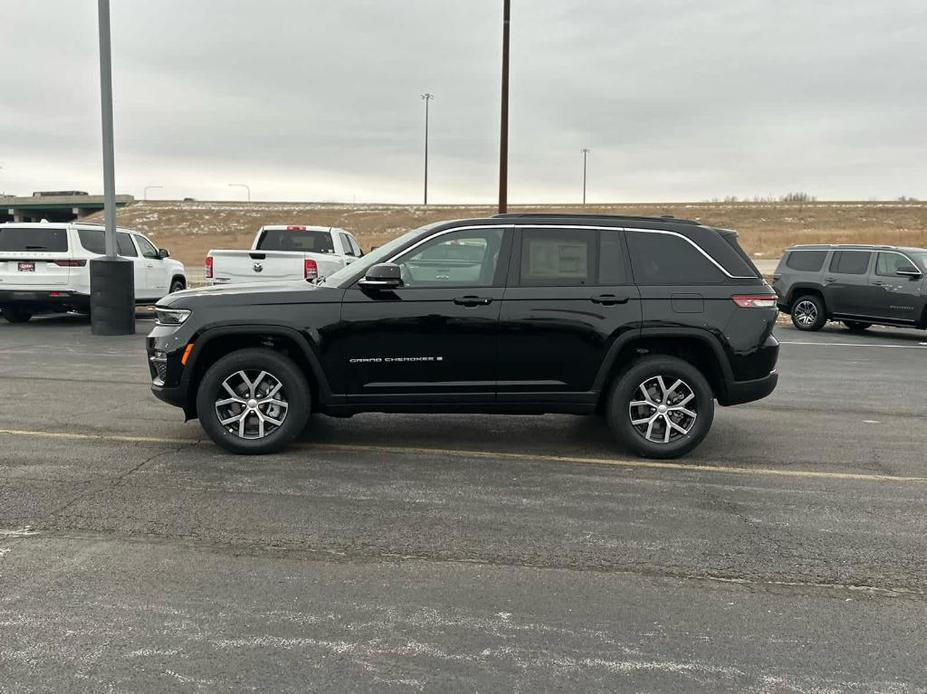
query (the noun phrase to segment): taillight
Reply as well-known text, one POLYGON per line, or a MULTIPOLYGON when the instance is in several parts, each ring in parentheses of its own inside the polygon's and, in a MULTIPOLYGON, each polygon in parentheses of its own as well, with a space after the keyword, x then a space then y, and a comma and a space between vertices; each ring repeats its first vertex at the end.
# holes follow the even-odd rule
POLYGON ((766 295, 735 295, 730 298, 740 307, 745 308, 775 308, 777 304, 777 300, 776 296, 766 295))
POLYGON ((209 279, 213 278, 214 264, 214 260, 212 256, 207 256, 205 260, 205 278, 209 279))
POLYGON ((87 263, 86 259, 64 259, 53 261, 55 265, 62 267, 84 267, 87 263))
POLYGON ((304 278, 308 281, 319 278, 318 267, 316 261, 312 259, 304 259, 304 278))
POLYGON ((307 227, 300 225, 290 225, 286 227, 287 232, 288 231, 305 231, 307 227))

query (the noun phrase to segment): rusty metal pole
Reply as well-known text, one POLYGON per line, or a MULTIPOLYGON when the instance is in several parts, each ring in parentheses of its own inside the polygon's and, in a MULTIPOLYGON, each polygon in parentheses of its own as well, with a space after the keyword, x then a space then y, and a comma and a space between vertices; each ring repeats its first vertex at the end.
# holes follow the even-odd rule
POLYGON ((509 93, 509 68, 510 34, 511 0, 504 0, 504 13, 502 63, 501 127, 500 142, 499 193, 498 213, 507 213, 508 145, 509 93))

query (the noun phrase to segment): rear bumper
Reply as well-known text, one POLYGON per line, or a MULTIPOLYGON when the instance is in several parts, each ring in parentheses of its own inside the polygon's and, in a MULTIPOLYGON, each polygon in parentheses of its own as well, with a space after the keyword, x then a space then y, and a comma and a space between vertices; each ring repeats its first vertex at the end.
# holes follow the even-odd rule
POLYGON ((774 370, 763 378, 746 381, 732 381, 727 383, 723 397, 718 397, 718 402, 723 406, 737 405, 761 399, 772 393, 778 383, 778 372, 774 370))
POLYGON ((24 305, 45 307, 80 308, 89 307, 90 301, 89 295, 77 293, 65 290, 0 290, 0 305, 24 305))

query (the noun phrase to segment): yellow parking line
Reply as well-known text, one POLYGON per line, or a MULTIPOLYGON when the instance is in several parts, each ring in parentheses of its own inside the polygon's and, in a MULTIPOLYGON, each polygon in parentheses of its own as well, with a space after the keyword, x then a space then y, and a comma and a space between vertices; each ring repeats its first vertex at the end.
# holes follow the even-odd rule
MULTIPOLYGON (((927 477, 899 476, 874 474, 744 467, 658 461, 639 459, 622 459, 547 455, 541 454, 419 447, 308 443, 296 445, 302 449, 309 450, 347 452, 369 452, 393 455, 424 455, 453 457, 465 459, 483 459, 565 463, 583 465, 598 465, 638 469, 675 470, 686 472, 825 479, 878 482, 913 483, 927 483, 927 477)), ((20 430, 0 429, 0 435, 65 440, 129 443, 168 444, 191 444, 211 442, 185 438, 151 437, 119 435, 87 434, 33 430, 20 430)))

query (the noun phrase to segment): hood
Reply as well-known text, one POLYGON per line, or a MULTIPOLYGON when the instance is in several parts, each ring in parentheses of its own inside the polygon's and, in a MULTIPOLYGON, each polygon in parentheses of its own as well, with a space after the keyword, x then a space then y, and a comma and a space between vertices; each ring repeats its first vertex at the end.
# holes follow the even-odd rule
POLYGON ((289 280, 269 283, 242 283, 207 286, 188 289, 170 294, 157 302, 157 306, 179 308, 205 304, 216 305, 231 303, 240 305, 265 303, 271 301, 283 303, 298 302, 330 301, 334 300, 332 288, 309 283, 304 280, 289 280))

